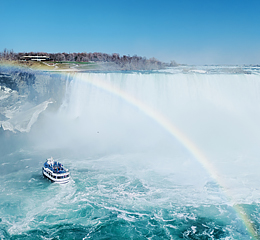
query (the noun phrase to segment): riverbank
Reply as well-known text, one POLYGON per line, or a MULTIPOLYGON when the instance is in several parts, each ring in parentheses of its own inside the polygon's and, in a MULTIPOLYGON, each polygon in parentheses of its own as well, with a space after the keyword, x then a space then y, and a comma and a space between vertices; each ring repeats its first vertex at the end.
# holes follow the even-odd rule
POLYGON ((97 71, 118 71, 139 70, 155 70, 162 69, 165 67, 155 68, 152 67, 148 68, 144 68, 140 67, 136 68, 132 68, 131 66, 122 66, 117 64, 113 62, 63 62, 41 61, 30 61, 8 60, 0 60, 0 65, 6 65, 25 68, 28 68, 32 70, 38 70, 54 72, 76 72, 97 71))
POLYGON ((52 71, 55 72, 75 72, 86 71, 103 70, 102 64, 98 63, 87 63, 67 62, 56 62, 44 61, 40 62, 36 61, 29 61, 9 60, 0 60, 0 65, 6 65, 18 67, 27 68, 34 70, 52 71))
POLYGON ((170 66, 176 66, 176 62, 166 63, 162 62, 154 58, 147 59, 146 57, 141 57, 136 55, 132 56, 126 55, 121 56, 115 53, 113 54, 99 53, 98 52, 92 53, 46 53, 42 52, 16 53, 6 50, 0 54, 0 64, 2 60, 3 61, 8 63, 13 62, 17 65, 21 65, 35 69, 61 71, 86 71, 91 70, 100 71, 127 71, 132 70, 136 71, 143 70, 156 70, 163 69, 170 66))

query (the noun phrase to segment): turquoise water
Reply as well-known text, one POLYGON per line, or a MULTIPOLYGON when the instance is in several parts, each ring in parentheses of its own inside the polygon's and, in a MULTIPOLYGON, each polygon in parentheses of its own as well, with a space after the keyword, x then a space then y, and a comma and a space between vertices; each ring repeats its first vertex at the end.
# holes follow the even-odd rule
MULTIPOLYGON (((6 163, 14 161, 14 166, 21 168, 8 174, 1 175, 1 225, 0 235, 2 239, 148 239, 249 239, 250 237, 241 221, 232 207, 221 198, 215 184, 210 183, 202 189, 196 189, 192 186, 183 186, 175 184, 171 181, 171 176, 162 176, 147 167, 131 166, 138 156, 121 156, 105 156, 93 159, 74 159, 72 163, 70 159, 58 159, 70 168, 73 181, 65 185, 53 184, 42 177, 40 156, 20 150, 5 160, 6 163), (200 199, 202 194, 206 199, 200 199)), ((259 216, 259 204, 244 205, 257 227, 258 226, 259 216)))
POLYGON ((65 90, 63 95, 59 96, 60 104, 43 110, 41 103, 30 99, 30 110, 21 110, 18 115, 6 98, 2 98, 6 105, 2 107, 2 114, 6 114, 5 109, 12 109, 14 129, 17 122, 23 122, 23 130, 32 118, 32 111, 41 110, 37 118, 28 132, 0 130, 0 239, 253 239, 240 216, 235 210, 234 205, 238 205, 243 208, 246 218, 250 220, 256 236, 259 232, 260 194, 258 174, 259 164, 259 150, 258 150, 260 110, 259 98, 260 76, 254 73, 250 75, 243 73, 222 74, 182 73, 152 73, 148 74, 132 73, 93 73, 65 76, 63 85, 65 90), (193 141, 214 165, 219 177, 217 182, 184 145, 136 106, 113 94, 82 81, 91 78, 103 81, 133 96, 165 116, 193 141), (52 156, 71 171, 71 183, 61 185, 52 183, 42 176, 41 168, 46 158, 52 156))

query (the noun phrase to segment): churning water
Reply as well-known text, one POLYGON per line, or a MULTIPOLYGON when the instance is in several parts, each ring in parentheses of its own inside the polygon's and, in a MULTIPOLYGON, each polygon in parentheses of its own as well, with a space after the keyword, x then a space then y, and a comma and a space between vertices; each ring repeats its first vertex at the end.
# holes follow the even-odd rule
POLYGON ((22 93, 2 85, 0 99, 1 103, 0 162, 0 239, 251 239, 258 239, 260 232, 260 182, 259 177, 260 161, 260 77, 258 68, 218 67, 187 68, 183 67, 154 72, 80 73, 60 76, 58 80, 50 80, 50 74, 41 74, 41 84, 36 81, 28 83, 34 88, 22 93), (69 184, 61 185, 51 183, 42 177, 41 168, 46 158, 52 156, 70 169, 72 180, 69 184))

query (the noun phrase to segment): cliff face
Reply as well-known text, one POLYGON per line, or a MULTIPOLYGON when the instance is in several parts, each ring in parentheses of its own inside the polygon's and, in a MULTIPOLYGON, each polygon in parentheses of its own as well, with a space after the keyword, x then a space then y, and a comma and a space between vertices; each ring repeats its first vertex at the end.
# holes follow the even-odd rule
POLYGON ((66 80, 66 76, 58 74, 47 73, 43 72, 37 71, 24 70, 16 69, 0 68, 0 86, 11 89, 12 91, 16 91, 19 95, 22 95, 30 101, 37 103, 41 102, 47 98, 55 98, 56 102, 60 99, 54 97, 64 93, 64 89, 66 80))
POLYGON ((0 67, 0 125, 5 130, 25 132, 30 131, 30 128, 37 119, 40 114, 47 109, 48 106, 55 108, 59 107, 65 92, 67 77, 64 75, 47 73, 36 71, 12 68, 6 68, 0 67))

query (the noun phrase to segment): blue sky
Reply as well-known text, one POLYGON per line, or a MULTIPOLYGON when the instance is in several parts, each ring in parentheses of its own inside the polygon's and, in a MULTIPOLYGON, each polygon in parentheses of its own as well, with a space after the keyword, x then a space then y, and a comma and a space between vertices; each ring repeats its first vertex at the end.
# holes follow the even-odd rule
POLYGON ((117 1, 99 0, 85 1, 49 0, 0 0, 0 52, 5 48, 12 49, 16 52, 36 51, 55 52, 97 52, 114 53, 144 56, 149 57, 155 57, 160 60, 168 62, 173 59, 179 63, 198 64, 260 64, 260 1, 198 0, 171 0, 149 1, 121 0, 117 1))

